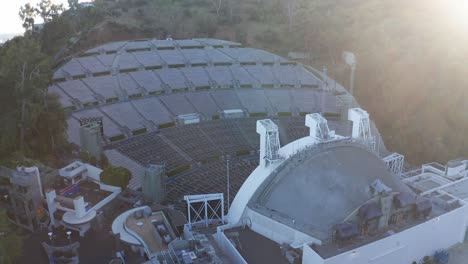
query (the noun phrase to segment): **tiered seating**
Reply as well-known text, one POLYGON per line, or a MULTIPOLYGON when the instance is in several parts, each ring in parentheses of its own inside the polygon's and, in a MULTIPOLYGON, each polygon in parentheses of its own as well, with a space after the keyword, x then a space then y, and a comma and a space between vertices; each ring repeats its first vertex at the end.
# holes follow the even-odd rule
POLYGON ((321 82, 320 80, 311 73, 307 71, 304 67, 296 66, 295 69, 296 74, 296 78, 300 80, 301 84, 301 85, 306 86, 319 87, 321 82))
POLYGON ((182 40, 174 40, 174 44, 175 42, 179 47, 183 48, 185 47, 189 47, 193 48, 195 47, 202 48, 207 45, 199 41, 192 39, 184 39, 182 40))
POLYGON ((126 91, 129 96, 137 94, 141 94, 141 92, 139 88, 139 85, 133 80, 129 74, 121 74, 117 76, 120 84, 120 87, 121 89, 126 91))
POLYGON ((67 73, 72 76, 76 76, 85 74, 85 70, 82 66, 77 59, 74 58, 62 66, 59 70, 54 73, 54 79, 66 78, 66 73, 67 73))
POLYGON ((199 38, 195 38, 192 40, 197 41, 205 45, 206 46, 230 46, 228 47, 237 46, 242 46, 240 45, 242 44, 229 41, 221 40, 217 39, 199 38))
POLYGON ((214 64, 231 64, 233 61, 233 59, 221 52, 216 49, 212 49, 210 50, 205 50, 205 55, 208 59, 210 61, 214 64))
POLYGON ((222 110, 235 109, 242 109, 243 107, 239 101, 234 90, 217 90, 215 91, 210 91, 211 95, 222 110))
POLYGON ((185 65, 185 60, 181 52, 177 50, 159 50, 157 51, 161 58, 169 65, 185 65))
POLYGON ((286 129, 288 135, 287 136, 290 142, 306 136, 310 134, 310 129, 309 128, 305 126, 305 117, 300 116, 302 117, 291 117, 283 119, 280 121, 286 129))
POLYGON ((229 67, 223 66, 219 66, 217 67, 207 67, 206 69, 211 79, 213 80, 219 85, 223 87, 228 87, 232 86, 233 82, 232 84, 233 77, 230 73, 229 67))
MULTIPOLYGON (((183 201, 183 195, 210 193, 224 193, 225 203, 227 202, 227 165, 226 161, 219 160, 206 164, 187 175, 183 177, 178 177, 174 179, 170 179, 166 189, 168 190, 167 197, 168 201, 175 204, 177 209, 184 209, 186 206, 183 201)), ((232 201, 242 185, 251 173, 258 165, 258 161, 245 161, 231 158, 229 163, 230 185, 230 196, 232 201)))
POLYGON ((203 113, 205 116, 210 117, 218 113, 219 109, 216 104, 210 96, 210 93, 207 91, 200 91, 202 92, 197 92, 187 93, 186 97, 191 103, 196 108, 197 112, 203 113))
POLYGON ((239 151, 252 150, 248 143, 243 137, 241 132, 233 120, 213 120, 200 123, 200 127, 216 146, 226 153, 236 154, 239 151))
POLYGON ((254 86, 257 80, 253 78, 252 77, 243 67, 237 66, 232 66, 228 68, 230 68, 235 80, 238 81, 241 87, 250 86, 254 86))
POLYGON ((122 126, 126 126, 132 130, 137 130, 144 127, 144 120, 139 113, 135 111, 129 102, 122 102, 124 103, 106 105, 101 107, 102 112, 103 111, 122 126))
POLYGON ((113 65, 114 61, 116 57, 116 55, 114 54, 106 54, 102 55, 97 55, 96 58, 105 66, 111 68, 113 65))
POLYGON ((161 130, 161 134, 162 133, 181 149, 195 160, 200 161, 206 161, 215 158, 219 157, 221 153, 201 131, 196 124, 183 126, 173 127, 161 130))
POLYGON ((78 119, 83 118, 98 117, 102 117, 103 119, 104 135, 110 138, 111 137, 116 136, 122 134, 122 132, 117 124, 116 124, 110 119, 97 109, 87 109, 89 110, 85 110, 73 113, 73 116, 78 119))
POLYGON ((131 102, 147 120, 153 121, 156 125, 161 124, 172 122, 173 120, 169 111, 161 103, 156 97, 151 97, 149 98, 134 100, 131 102))
POLYGON ((105 100, 106 99, 114 98, 118 98, 122 96, 122 92, 116 76, 105 76, 93 77, 84 79, 83 81, 96 93, 103 96, 105 100))
POLYGON ((169 69, 165 69, 155 70, 154 73, 158 75, 165 84, 169 85, 171 89, 184 89, 188 88, 187 85, 186 79, 178 69, 170 68, 169 69))
POLYGON ((292 112, 292 104, 290 96, 288 90, 280 89, 266 89, 265 92, 266 95, 269 99, 273 107, 279 112, 292 112))
POLYGON ((320 107, 321 107, 319 99, 321 98, 317 98, 318 94, 318 93, 314 91, 305 89, 294 89, 296 90, 291 90, 290 93, 292 96, 294 102, 294 106, 298 108, 300 112, 308 112, 306 113, 320 112, 320 107))
POLYGON ((190 80, 195 86, 196 87, 210 87, 210 81, 209 77, 206 72, 202 67, 191 67, 189 68, 182 68, 181 71, 185 76, 187 80, 190 80))
POLYGON ((97 56, 91 56, 87 57, 81 57, 76 59, 79 61, 83 68, 87 69, 88 70, 92 73, 97 73, 110 71, 109 67, 104 66, 96 57, 97 56))
POLYGON ((273 85, 277 82, 273 73, 271 70, 271 67, 267 66, 259 66, 255 65, 253 66, 247 65, 249 66, 244 66, 245 71, 246 70, 263 85, 265 85, 269 86, 273 85))
POLYGON ((234 60, 239 62, 240 63, 255 63, 257 62, 257 58, 254 56, 250 56, 252 55, 247 52, 245 52, 245 49, 237 48, 222 48, 218 50, 221 52, 222 52, 233 59, 234 60))
POLYGON ((81 80, 70 80, 72 81, 68 81, 55 84, 60 87, 69 95, 73 98, 78 100, 82 103, 84 104, 93 102, 97 101, 92 91, 88 88, 85 85, 81 80))
POLYGON ((100 53, 101 51, 108 52, 115 52, 124 46, 127 42, 128 41, 121 41, 119 42, 114 42, 102 45, 92 49, 91 49, 84 53, 86 53, 90 54, 91 53, 100 53))
POLYGON ((206 65, 208 59, 203 49, 185 49, 181 51, 184 57, 188 59, 189 62, 193 65, 202 65, 202 64, 206 65))
POLYGON ((132 41, 127 43, 125 47, 125 50, 129 51, 130 50, 134 50, 149 49, 151 45, 150 45, 151 43, 147 40, 138 40, 136 41, 132 41))
POLYGON ((164 90, 163 85, 159 78, 151 71, 138 71, 136 72, 131 72, 130 74, 140 87, 142 87, 147 91, 150 93, 155 92, 160 92, 164 90))
POLYGON ((256 123, 258 119, 256 118, 242 118, 240 119, 236 119, 235 121, 238 125, 238 126, 242 131, 244 136, 250 145, 254 147, 254 151, 259 149, 259 136, 256 131, 256 123))
POLYGON ((280 82, 281 85, 286 86, 293 86, 296 82, 297 78, 296 77, 295 70, 295 66, 288 65, 282 66, 278 66, 274 65, 276 66, 272 66, 272 70, 276 79, 280 82))
POLYGON ((336 134, 338 134, 344 136, 351 136, 352 134, 352 123, 351 121, 341 120, 328 120, 328 125, 330 130, 335 130, 336 134))
POLYGON ((172 94, 170 95, 164 95, 159 97, 160 99, 169 110, 176 115, 189 114, 197 112, 190 104, 187 100, 184 94, 172 94))
POLYGON ((131 53, 123 53, 119 55, 118 56, 118 61, 117 61, 119 69, 122 70, 136 69, 139 67, 139 63, 131 53))
POLYGON ((149 133, 113 144, 112 147, 116 149, 141 164, 146 166, 150 164, 160 164, 165 163, 167 171, 169 171, 184 165, 188 163, 185 159, 155 133, 149 133))
POLYGON ((264 90, 254 89, 250 89, 246 90, 241 90, 237 91, 240 100, 242 104, 245 108, 247 108, 250 113, 260 113, 258 112, 266 113, 270 111, 267 111, 271 108, 269 104, 265 95, 264 90))
POLYGON ((161 58, 153 51, 139 51, 137 52, 133 52, 133 54, 139 63, 140 63, 145 67, 160 67, 164 64, 161 58))
POLYGON ((257 62, 267 63, 282 62, 287 62, 287 60, 281 57, 266 51, 252 48, 245 48, 241 50, 246 53, 251 57, 255 57, 257 62))

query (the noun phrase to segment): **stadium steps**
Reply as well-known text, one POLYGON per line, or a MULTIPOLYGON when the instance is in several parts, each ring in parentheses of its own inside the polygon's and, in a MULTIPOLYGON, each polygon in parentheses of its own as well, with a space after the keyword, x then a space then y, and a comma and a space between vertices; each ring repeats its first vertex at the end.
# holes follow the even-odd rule
POLYGON ((103 151, 109 161, 113 166, 124 167, 128 169, 132 173, 132 177, 128 185, 128 188, 135 190, 141 187, 141 178, 145 172, 145 167, 136 162, 114 149, 113 149, 103 151))
POLYGON ((240 125, 238 120, 237 120, 234 122, 236 126, 239 130, 241 134, 242 137, 252 149, 256 149, 256 144, 250 140, 248 136, 247 136, 245 131, 244 130, 241 125, 240 125))
POLYGON ((192 157, 191 157, 185 152, 181 149, 174 143, 171 140, 161 133, 158 134, 161 139, 173 149, 187 161, 189 162, 193 162, 194 161, 192 157))
POLYGON ((203 136, 207 138, 207 139, 210 143, 210 144, 214 146, 214 148, 222 153, 223 153, 222 149, 217 146, 212 140, 210 136, 208 136, 204 130, 203 130, 201 126, 197 125, 197 127, 200 132, 203 136))
POLYGON ((116 125, 120 130, 123 133, 128 137, 131 136, 131 131, 128 127, 124 126, 118 122, 114 119, 112 117, 99 107, 95 108, 103 115, 106 117, 116 125))
POLYGON ((129 100, 131 106, 138 114, 144 121, 144 125, 145 127, 150 129, 151 131, 155 131, 156 129, 156 125, 151 121, 145 118, 145 117, 140 111, 134 104, 132 100, 129 100))

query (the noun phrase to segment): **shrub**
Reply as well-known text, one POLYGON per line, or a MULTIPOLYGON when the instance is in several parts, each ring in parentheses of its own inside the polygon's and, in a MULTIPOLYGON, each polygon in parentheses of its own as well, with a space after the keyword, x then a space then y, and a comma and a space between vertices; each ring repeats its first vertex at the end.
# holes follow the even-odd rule
POLYGON ((127 169, 123 167, 118 167, 108 166, 108 167, 104 169, 100 176, 102 184, 103 183, 109 185, 121 187, 123 189, 125 189, 129 182, 131 178, 131 172, 127 169))

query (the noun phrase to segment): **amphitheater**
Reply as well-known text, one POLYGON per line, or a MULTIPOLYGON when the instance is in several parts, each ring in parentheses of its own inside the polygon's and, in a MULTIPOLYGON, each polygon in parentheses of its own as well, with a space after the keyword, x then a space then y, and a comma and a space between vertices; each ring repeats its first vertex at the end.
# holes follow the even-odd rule
MULTIPOLYGON (((99 117, 103 120, 103 138, 106 156, 112 164, 128 167, 134 175, 128 187, 134 189, 141 188, 140 176, 148 164, 165 164, 168 177, 168 203, 179 203, 184 195, 204 193, 226 193, 227 163, 230 175, 230 196, 234 197, 244 181, 258 164, 259 137, 255 130, 256 120, 271 118, 279 126, 281 146, 306 135, 309 129, 304 126, 304 114, 318 112, 327 118, 330 128, 345 136, 351 134, 351 125, 346 116, 347 108, 357 104, 345 89, 321 71, 261 50, 245 47, 238 43, 213 39, 161 40, 153 39, 110 43, 88 50, 70 60, 57 69, 54 75, 54 83, 48 92, 57 94, 68 115, 68 134, 70 142, 79 145, 79 119, 99 117)), ((385 153, 385 148, 381 146, 380 151, 385 153)), ((379 135, 373 124, 372 129, 379 135)))

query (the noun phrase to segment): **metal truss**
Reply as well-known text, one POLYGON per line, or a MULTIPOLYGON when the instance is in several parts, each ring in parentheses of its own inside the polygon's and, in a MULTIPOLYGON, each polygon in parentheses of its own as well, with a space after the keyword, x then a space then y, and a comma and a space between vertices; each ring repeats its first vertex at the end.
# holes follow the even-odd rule
POLYGON ((190 230, 194 227, 201 226, 207 227, 211 224, 224 224, 224 197, 223 193, 216 193, 212 194, 190 195, 184 196, 184 199, 187 203, 188 226, 190 230))
MULTIPOLYGON (((257 133, 259 133, 261 137, 260 148, 264 147, 264 156, 259 158, 267 160, 271 162, 279 160, 279 153, 278 153, 280 146, 278 128, 273 121, 269 119, 264 119, 266 120, 261 120, 257 121, 261 127, 260 131, 257 127, 257 133)), ((261 151, 262 153, 262 148, 261 151)))
POLYGON ((311 127, 311 136, 315 137, 321 141, 324 141, 330 139, 330 131, 328 126, 327 121, 324 117, 317 113, 312 113, 314 114, 309 114, 308 117, 311 118, 314 122, 315 127, 311 127), (313 130, 315 130, 315 133, 313 133, 313 130))
POLYGON ((404 164, 404 156, 398 153, 393 153, 387 156, 388 157, 383 158, 383 160, 385 163, 390 172, 391 172, 394 174, 399 175, 402 173, 404 164))

